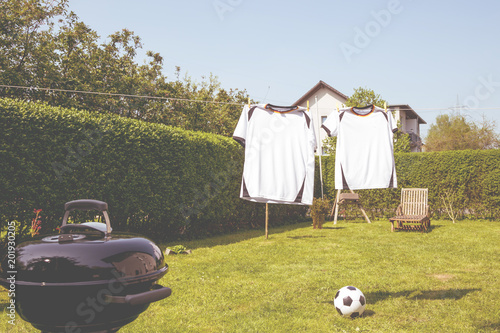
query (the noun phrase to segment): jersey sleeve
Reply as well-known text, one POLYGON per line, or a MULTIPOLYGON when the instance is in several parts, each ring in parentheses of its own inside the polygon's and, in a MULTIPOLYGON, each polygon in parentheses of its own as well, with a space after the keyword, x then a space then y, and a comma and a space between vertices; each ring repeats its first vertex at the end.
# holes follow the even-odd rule
POLYGON ((329 137, 335 136, 339 135, 338 134, 339 112, 333 111, 335 112, 330 113, 330 114, 324 122, 321 127, 324 129, 329 137))
POLYGON ((244 105, 243 109, 233 135, 233 139, 240 143, 244 148, 245 146, 246 140, 246 136, 248 121, 248 117, 249 105, 244 105))

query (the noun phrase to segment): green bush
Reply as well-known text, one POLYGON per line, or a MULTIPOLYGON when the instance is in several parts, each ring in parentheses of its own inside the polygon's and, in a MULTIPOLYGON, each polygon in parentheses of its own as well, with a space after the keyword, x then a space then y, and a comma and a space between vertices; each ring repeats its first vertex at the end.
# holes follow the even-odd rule
MULTIPOLYGON (((427 153, 395 153, 395 159, 398 183, 398 189, 384 189, 362 190, 358 191, 364 208, 369 211, 372 217, 387 217, 393 215, 400 201, 401 188, 417 187, 418 188, 429 188, 429 203, 431 211, 435 217, 447 218, 444 201, 451 203, 459 218, 486 218, 493 219, 500 218, 500 150, 464 150, 460 151, 431 152, 427 153)), ((323 156, 322 159, 325 195, 335 199, 336 193, 334 184, 335 162, 334 156, 323 156)), ((314 193, 318 197, 318 190, 314 193)), ((316 184, 320 183, 317 179, 316 184)))
MULTIPOLYGON (((243 149, 231 138, 206 133, 187 131, 172 127, 114 116, 49 106, 45 104, 5 99, 0 99, 0 219, 2 227, 12 220, 22 221, 23 228, 27 231, 35 209, 43 209, 42 233, 50 232, 60 225, 65 202, 77 199, 91 198, 108 202, 113 229, 136 232, 165 241, 180 238, 198 237, 231 231, 243 228, 264 226, 265 205, 251 203, 239 198, 243 157, 243 149)), ((305 208, 287 205, 270 205, 270 224, 277 225, 304 219, 305 208)))

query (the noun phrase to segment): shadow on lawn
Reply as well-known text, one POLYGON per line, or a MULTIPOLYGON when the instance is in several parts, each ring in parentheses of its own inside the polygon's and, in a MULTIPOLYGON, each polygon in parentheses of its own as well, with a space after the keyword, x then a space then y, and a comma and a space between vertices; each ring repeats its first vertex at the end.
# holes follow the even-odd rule
POLYGON ((476 328, 483 330, 494 331, 500 331, 500 321, 495 323, 488 322, 483 324, 476 328))
POLYGON ((335 230, 339 229, 343 229, 346 227, 323 227, 323 229, 334 229, 335 230))
POLYGON ((474 289, 458 289, 436 290, 421 291, 417 290, 413 291, 406 291, 394 293, 388 292, 381 292, 365 293, 366 298, 371 304, 381 301, 385 300, 389 298, 398 298, 403 297, 412 300, 440 300, 451 299, 458 300, 470 293, 482 290, 481 289, 474 289))
POLYGON ((313 238, 324 238, 327 236, 318 236, 308 235, 305 235, 301 236, 288 236, 286 237, 292 239, 296 239, 313 238))
MULTIPOLYGON (((192 250, 199 248, 233 244, 250 239, 257 238, 262 238, 264 241, 264 228, 259 227, 259 228, 244 230, 236 232, 218 235, 206 238, 184 241, 187 247, 192 250)), ((278 235, 284 233, 298 229, 310 227, 312 231, 312 221, 305 221, 288 225, 273 227, 269 229, 269 241, 272 241, 273 237, 278 235)), ((325 230, 330 228, 324 227, 325 230)))
POLYGON ((9 304, 10 303, 7 303, 3 301, 1 301, 0 304, 0 313, 5 313, 6 311, 6 309, 9 304))

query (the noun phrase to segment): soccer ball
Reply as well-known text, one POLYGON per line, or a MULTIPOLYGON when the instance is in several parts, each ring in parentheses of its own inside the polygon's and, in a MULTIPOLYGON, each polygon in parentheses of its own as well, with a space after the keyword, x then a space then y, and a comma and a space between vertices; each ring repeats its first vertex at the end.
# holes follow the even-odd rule
POLYGON ((334 300, 334 304, 337 311, 341 316, 346 317, 354 318, 358 317, 362 315, 365 309, 366 301, 365 297, 361 291, 355 287, 351 286, 345 286, 337 291, 334 300))

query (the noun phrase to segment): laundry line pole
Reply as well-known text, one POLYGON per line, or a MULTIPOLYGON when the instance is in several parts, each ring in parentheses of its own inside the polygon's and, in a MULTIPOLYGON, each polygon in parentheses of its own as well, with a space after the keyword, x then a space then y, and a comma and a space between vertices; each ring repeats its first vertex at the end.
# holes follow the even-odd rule
MULTIPOLYGON (((318 145, 320 150, 319 153, 319 166, 320 174, 321 194, 321 198, 324 199, 323 186, 322 166, 322 145, 320 141, 319 143, 317 143, 317 147, 318 145)), ((319 142, 320 140, 321 116, 319 114, 319 107, 318 102, 317 95, 315 96, 315 100, 317 115, 316 113, 318 120, 317 119, 318 126, 317 124, 318 130, 318 138, 319 142)), ((307 101, 309 107, 309 100, 308 102, 307 101)))
POLYGON ((268 216, 268 203, 266 203, 265 220, 265 238, 268 239, 268 219, 269 221, 268 216))

